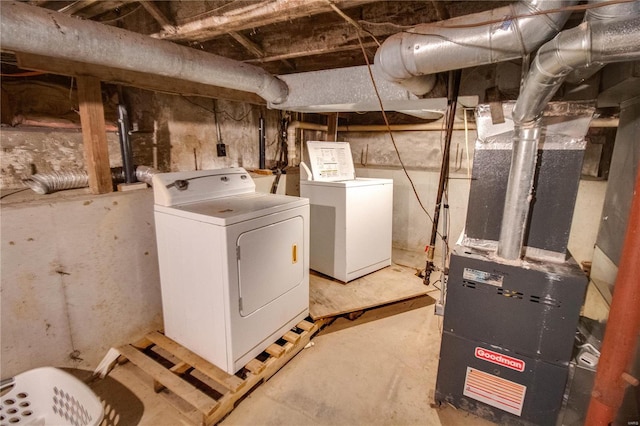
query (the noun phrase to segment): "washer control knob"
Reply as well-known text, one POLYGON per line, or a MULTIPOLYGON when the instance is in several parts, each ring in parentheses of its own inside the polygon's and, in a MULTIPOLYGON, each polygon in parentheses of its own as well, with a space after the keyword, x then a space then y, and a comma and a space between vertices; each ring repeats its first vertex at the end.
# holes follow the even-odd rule
POLYGON ((248 179, 247 178, 247 175, 241 175, 241 179, 244 180, 248 179))
POLYGON ((224 176, 220 178, 221 181, 226 182, 230 179, 226 176, 224 176))

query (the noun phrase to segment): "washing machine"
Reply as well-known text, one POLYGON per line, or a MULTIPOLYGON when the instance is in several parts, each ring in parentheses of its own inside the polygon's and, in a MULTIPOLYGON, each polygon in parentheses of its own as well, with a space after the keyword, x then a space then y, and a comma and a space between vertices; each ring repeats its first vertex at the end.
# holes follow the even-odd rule
POLYGON ((155 227, 157 239, 165 335, 232 375, 308 315, 309 295, 309 207, 307 199, 282 195, 257 193, 251 176, 242 168, 157 174, 153 178, 155 227))
POLYGON ((302 162, 300 189, 301 196, 310 199, 310 268, 345 283, 385 267, 391 265, 392 236, 393 179, 361 178, 356 177, 350 146, 347 142, 308 141, 307 146, 309 166, 302 162))

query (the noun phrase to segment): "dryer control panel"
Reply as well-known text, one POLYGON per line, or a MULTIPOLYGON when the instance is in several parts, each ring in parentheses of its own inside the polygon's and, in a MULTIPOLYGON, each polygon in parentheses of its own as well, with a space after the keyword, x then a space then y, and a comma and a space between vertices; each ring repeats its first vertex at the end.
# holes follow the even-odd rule
POLYGON ((160 173, 153 176, 154 201, 156 205, 167 206, 173 206, 224 197, 255 192, 255 183, 247 171, 243 168, 225 168, 227 169, 207 170, 169 173, 160 173))

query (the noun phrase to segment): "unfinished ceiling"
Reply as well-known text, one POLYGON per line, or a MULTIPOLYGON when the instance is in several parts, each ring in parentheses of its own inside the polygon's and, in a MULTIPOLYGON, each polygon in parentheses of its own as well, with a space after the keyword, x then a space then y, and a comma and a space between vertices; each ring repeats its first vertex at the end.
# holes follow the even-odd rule
MULTIPOLYGON (((509 24, 512 16, 519 16, 516 6, 509 9, 511 3, 502 1, 380 1, 370 0, 160 1, 98 1, 94 0, 64 1, 32 0, 23 3, 147 36, 143 40, 160 40, 192 48, 191 52, 210 53, 237 63, 255 66, 292 84, 287 74, 302 75, 297 81, 307 82, 304 73, 372 64, 379 47, 387 38, 420 24, 433 23, 489 10, 507 10, 506 15, 496 16, 497 21, 509 24)), ((125 69, 121 66, 113 67, 61 58, 47 47, 46 55, 15 51, 15 59, 3 53, 3 77, 10 80, 12 75, 20 75, 23 70, 37 70, 66 75, 93 75, 104 81, 160 91, 264 104, 264 95, 248 92, 242 88, 208 83, 201 78, 185 81, 160 71, 153 77, 132 65, 125 69)), ((510 100, 517 98, 522 77, 528 62, 516 55, 504 60, 464 64, 460 95, 476 96, 480 102, 510 100)), ((564 86, 557 96, 569 100, 597 99, 603 86, 598 72, 590 81, 564 86)), ((572 6, 569 17, 562 29, 574 27, 583 21, 586 9, 599 6, 597 1, 572 6)), ((447 72, 437 72, 435 83, 428 96, 417 96, 443 99, 446 95, 447 72)), ((95 38, 100 49, 109 49, 99 44, 100 34, 87 33, 88 38, 95 38)), ((295 108, 283 104, 282 108, 308 112, 313 109, 295 108)), ((559 9, 576 2, 557 2, 559 9)), ((316 79, 316 92, 325 83, 316 79)), ((622 3, 628 0, 613 0, 602 4, 622 3)), ((210 76, 219 73, 202 68, 210 76)), ((353 111, 371 111, 376 109, 353 109, 353 111)), ((629 71, 635 76, 638 66, 629 71)), ((342 88, 335 86, 334 91, 341 92, 342 88)), ((173 69, 182 67, 164 64, 173 69)), ((470 25, 483 25, 474 21, 470 25)), ((403 108, 389 108, 398 111, 403 108)), ((555 3, 549 2, 551 9, 555 3)))
MULTIPOLYGON (((284 74, 366 64, 358 39, 357 25, 381 43, 387 37, 417 24, 437 21, 502 6, 505 2, 467 1, 385 1, 363 0, 258 0, 180 1, 52 1, 34 0, 27 2, 38 6, 178 43, 233 59, 259 65, 272 74, 284 74)), ((378 45, 370 35, 362 40, 371 61, 378 45)))

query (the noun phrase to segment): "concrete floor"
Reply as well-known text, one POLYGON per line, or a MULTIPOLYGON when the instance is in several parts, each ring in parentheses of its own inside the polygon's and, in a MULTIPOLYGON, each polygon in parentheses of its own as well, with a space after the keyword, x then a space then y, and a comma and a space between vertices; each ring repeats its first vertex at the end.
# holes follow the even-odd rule
MULTIPOLYGON (((220 424, 227 426, 244 425, 487 425, 494 424, 451 407, 432 407, 430 397, 435 386, 442 325, 442 317, 434 315, 433 299, 426 296, 369 310, 353 321, 340 317, 319 332, 312 340, 312 345, 304 349, 270 379, 253 390, 220 424)), ((130 362, 115 368, 107 378, 125 386, 134 394, 128 400, 138 399, 134 405, 115 401, 107 412, 113 417, 108 425, 190 425, 189 420, 169 403, 166 398, 170 393, 154 394, 152 380, 130 362)), ((607 306, 597 292, 590 288, 584 314, 597 319, 606 317, 607 306)), ((417 265, 412 258, 395 259, 398 263, 417 265)), ((438 299, 440 291, 430 286, 430 297, 438 299)), ((109 403, 113 391, 107 390, 105 400, 109 403)), ((120 399, 126 401, 123 392, 119 391, 120 399)), ((173 397, 173 402, 180 404, 179 400, 173 397)))
MULTIPOLYGON (((269 380, 256 388, 222 421, 222 425, 458 425, 464 424, 485 425, 493 424, 450 407, 432 409, 429 396, 435 386, 440 338, 441 318, 433 315, 433 306, 428 298, 423 297, 367 311, 355 321, 339 318, 321 331, 312 339, 313 345, 303 350, 269 380)), ((188 425, 188 420, 161 395, 153 394, 151 380, 131 364, 116 366, 109 376, 129 388, 142 402, 144 409, 138 425, 188 425)), ((125 420, 140 417, 129 413, 122 413, 120 424, 127 424, 125 420)))

